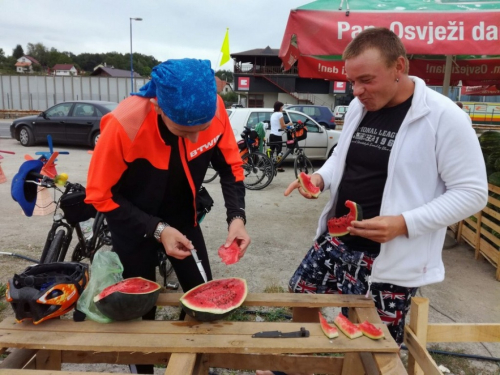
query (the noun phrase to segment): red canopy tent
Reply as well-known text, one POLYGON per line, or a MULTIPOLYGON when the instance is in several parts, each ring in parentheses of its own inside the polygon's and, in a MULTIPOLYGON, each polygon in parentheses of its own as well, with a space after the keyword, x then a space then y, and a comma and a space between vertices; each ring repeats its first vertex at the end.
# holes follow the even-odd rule
POLYGON ((343 7, 344 0, 318 0, 291 11, 283 39, 279 55, 286 71, 298 60, 298 72, 300 77, 329 79, 345 81, 344 65, 340 56, 347 45, 359 32, 368 27, 386 27, 392 30, 403 40, 410 59, 410 74, 423 78, 428 84, 448 86, 450 82, 455 86, 460 79, 464 85, 477 85, 494 84, 500 81, 500 2, 480 1, 472 3, 459 1, 452 3, 446 0, 431 2, 420 0, 389 0, 382 2, 359 0, 346 1, 347 6, 343 7))

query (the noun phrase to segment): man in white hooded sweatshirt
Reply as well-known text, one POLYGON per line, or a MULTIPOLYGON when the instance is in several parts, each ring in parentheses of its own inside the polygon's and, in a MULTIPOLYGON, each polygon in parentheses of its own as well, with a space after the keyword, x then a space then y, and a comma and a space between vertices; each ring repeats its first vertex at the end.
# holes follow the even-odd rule
MULTIPOLYGON (((314 243, 288 284, 291 291, 299 293, 335 293, 371 295, 381 318, 397 342, 402 344, 405 320, 411 298, 420 286, 442 281, 444 277, 442 250, 447 227, 479 211, 487 204, 488 191, 484 161, 477 137, 472 127, 469 116, 448 98, 426 87, 424 80, 408 75, 409 64, 403 42, 391 31, 384 28, 372 28, 363 31, 350 42, 343 54, 347 78, 352 84, 355 98, 350 105, 339 142, 333 154, 318 171, 311 176, 312 183, 323 191, 330 190, 330 199, 320 217, 314 243), (330 236, 327 227, 328 218, 340 218, 350 211, 344 206, 347 199, 362 206, 364 217, 359 221, 347 219, 345 224, 350 234, 339 237, 330 236)), ((313 198, 294 180, 285 192, 286 196, 296 189, 306 198, 313 198)))

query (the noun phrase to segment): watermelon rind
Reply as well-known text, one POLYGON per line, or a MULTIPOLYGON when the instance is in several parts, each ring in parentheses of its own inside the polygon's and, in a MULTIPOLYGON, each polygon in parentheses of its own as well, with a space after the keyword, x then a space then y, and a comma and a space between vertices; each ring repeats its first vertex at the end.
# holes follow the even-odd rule
POLYGON ((334 320, 335 325, 345 334, 348 338, 353 339, 363 336, 363 334, 359 328, 353 323, 346 318, 345 316, 340 313, 339 314, 334 320))
POLYGON ((339 336, 338 331, 336 327, 330 325, 319 311, 318 311, 320 323, 320 326, 323 332, 327 337, 331 339, 335 338, 339 336))
POLYGON ((160 285, 152 281, 139 277, 126 279, 107 288, 94 297, 94 302, 98 310, 104 315, 114 321, 121 321, 134 320, 140 318, 150 311, 156 304, 161 287, 160 285), (136 293, 124 290, 116 290, 106 296, 106 289, 113 287, 122 283, 126 289, 124 282, 131 283, 135 282, 140 283, 147 284, 148 288, 147 292, 136 293))
MULTIPOLYGON (((226 278, 224 279, 216 279, 200 285, 186 292, 180 299, 181 305, 186 314, 199 321, 206 322, 218 320, 227 316, 234 310, 241 306, 246 298, 248 291, 246 280, 241 278, 226 278), (201 291, 209 292, 211 286, 215 287, 223 283, 229 284, 235 282, 235 286, 239 288, 239 295, 236 294, 227 296, 235 299, 230 301, 230 305, 223 308, 219 308, 212 306, 199 306, 192 299, 201 291)), ((238 291, 233 289, 234 293, 238 291)))
POLYGON ((340 218, 330 218, 327 223, 328 230, 330 237, 340 237, 349 234, 347 228, 350 224, 350 222, 356 220, 356 221, 363 220, 363 214, 361 206, 353 201, 347 200, 344 205, 350 210, 348 214, 345 215, 340 218))
POLYGON ((303 172, 301 172, 298 177, 298 180, 302 188, 307 192, 314 198, 318 198, 321 193, 321 189, 320 188, 313 185, 310 181, 310 176, 303 172), (315 189, 314 191, 310 188, 314 187, 315 189), (312 186, 308 188, 308 184, 312 186))
POLYGON ((375 327, 374 325, 367 321, 364 322, 358 325, 358 327, 362 333, 364 335, 374 340, 380 339, 384 337, 384 333, 383 332, 380 328, 375 327))

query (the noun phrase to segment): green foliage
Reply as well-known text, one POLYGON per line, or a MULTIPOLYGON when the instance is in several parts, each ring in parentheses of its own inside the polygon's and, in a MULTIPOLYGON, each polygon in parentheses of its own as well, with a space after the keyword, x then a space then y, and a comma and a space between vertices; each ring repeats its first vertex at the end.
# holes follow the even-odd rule
POLYGON ((238 101, 238 95, 233 91, 231 91, 226 94, 221 93, 220 95, 224 102, 229 103, 234 103, 238 101))
POLYGON ((5 301, 6 285, 1 283, 0 284, 0 312, 4 310, 7 306, 7 302, 5 301))
POLYGON ((25 55, 24 51, 21 45, 18 44, 13 50, 12 54, 15 59, 16 60, 25 55))
POLYGON ((215 72, 215 76, 219 77, 220 79, 228 82, 231 83, 233 82, 233 72, 229 70, 217 70, 219 71, 215 72))
POLYGON ((232 321, 248 321, 249 319, 249 315, 245 313, 246 309, 244 307, 240 307, 235 310, 223 320, 232 321))
POLYGON ((494 172, 488 176, 488 182, 493 185, 498 186, 500 186, 500 172, 494 172))

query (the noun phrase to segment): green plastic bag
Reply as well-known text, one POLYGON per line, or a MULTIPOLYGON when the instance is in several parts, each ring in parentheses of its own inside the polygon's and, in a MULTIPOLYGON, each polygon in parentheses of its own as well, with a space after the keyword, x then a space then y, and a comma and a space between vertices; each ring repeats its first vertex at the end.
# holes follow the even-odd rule
POLYGON ((90 268, 90 278, 89 283, 77 302, 77 310, 85 313, 87 318, 100 323, 110 323, 112 320, 101 313, 96 306, 94 302, 94 297, 107 287, 123 280, 123 267, 118 256, 115 252, 99 250, 96 253, 90 268))

